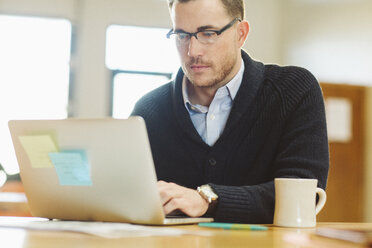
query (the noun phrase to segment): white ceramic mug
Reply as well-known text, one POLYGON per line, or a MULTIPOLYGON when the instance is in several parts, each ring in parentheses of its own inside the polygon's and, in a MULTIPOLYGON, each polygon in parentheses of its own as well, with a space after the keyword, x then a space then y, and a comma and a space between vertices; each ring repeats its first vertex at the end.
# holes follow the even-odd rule
POLYGON ((320 188, 317 188, 317 179, 284 178, 275 178, 275 202, 274 225, 286 227, 312 227, 316 226, 316 216, 324 206, 326 201, 326 194, 324 190, 320 188), (319 194, 319 200, 316 205, 316 194, 319 194))

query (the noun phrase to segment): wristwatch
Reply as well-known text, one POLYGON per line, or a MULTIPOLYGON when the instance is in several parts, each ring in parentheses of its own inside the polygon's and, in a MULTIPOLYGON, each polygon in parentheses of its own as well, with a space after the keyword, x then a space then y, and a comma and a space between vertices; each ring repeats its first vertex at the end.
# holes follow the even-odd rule
POLYGON ((210 204, 216 202, 218 198, 218 196, 208 184, 207 184, 197 187, 197 190, 200 195, 210 204))

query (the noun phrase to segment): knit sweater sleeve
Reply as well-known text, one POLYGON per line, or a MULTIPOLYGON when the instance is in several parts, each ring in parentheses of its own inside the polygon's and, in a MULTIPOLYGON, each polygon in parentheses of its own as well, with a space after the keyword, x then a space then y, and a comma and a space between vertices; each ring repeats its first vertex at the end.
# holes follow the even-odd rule
POLYGON ((214 184, 210 184, 219 197, 218 203, 214 217, 216 221, 231 222, 256 223, 273 223, 275 199, 274 178, 284 177, 314 178, 318 179, 318 186, 324 188, 326 187, 329 163, 328 142, 327 138, 325 114, 323 98, 318 82, 311 76, 305 80, 309 80, 310 85, 303 94, 296 91, 296 85, 292 84, 279 86, 278 90, 282 96, 282 112, 281 116, 283 124, 282 132, 275 158, 271 167, 271 180, 258 185, 244 186, 227 186, 214 184))

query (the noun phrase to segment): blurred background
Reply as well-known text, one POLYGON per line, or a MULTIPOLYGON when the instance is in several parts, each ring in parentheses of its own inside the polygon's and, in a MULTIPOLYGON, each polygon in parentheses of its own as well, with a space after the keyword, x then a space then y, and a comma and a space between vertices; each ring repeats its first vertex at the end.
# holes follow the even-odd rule
MULTIPOLYGON (((69 117, 105 117, 126 118, 130 113, 137 99, 147 92, 167 82, 174 74, 179 66, 178 57, 174 45, 164 37, 171 27, 166 0, 0 0, 0 169, 0 185, 7 179, 17 180, 18 167, 7 126, 9 119, 57 119, 69 117)), ((331 165, 327 190, 328 200, 325 208, 318 217, 318 221, 372 221, 372 14, 372 0, 246 0, 246 16, 251 29, 244 48, 255 60, 283 65, 297 65, 309 69, 320 82, 325 96, 331 155, 331 165)))

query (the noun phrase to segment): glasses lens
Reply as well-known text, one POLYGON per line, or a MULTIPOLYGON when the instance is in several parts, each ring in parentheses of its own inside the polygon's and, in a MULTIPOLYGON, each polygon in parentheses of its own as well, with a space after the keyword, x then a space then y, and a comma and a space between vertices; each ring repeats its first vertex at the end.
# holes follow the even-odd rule
POLYGON ((190 38, 190 35, 186 33, 178 33, 174 34, 176 35, 178 41, 182 43, 188 42, 190 38))
POLYGON ((203 32, 198 32, 197 35, 198 40, 202 43, 208 44, 213 43, 216 41, 217 37, 217 33, 212 31, 201 31, 203 32))

